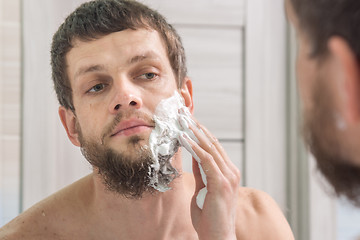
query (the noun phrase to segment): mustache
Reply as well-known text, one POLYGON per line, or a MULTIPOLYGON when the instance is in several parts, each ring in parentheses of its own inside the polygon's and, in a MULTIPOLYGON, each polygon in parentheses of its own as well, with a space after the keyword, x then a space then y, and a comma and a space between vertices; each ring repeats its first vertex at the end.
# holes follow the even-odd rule
POLYGON ((132 112, 125 112, 127 113, 120 112, 115 116, 113 121, 105 127, 105 128, 102 135, 101 136, 101 144, 104 145, 105 138, 108 136, 110 136, 116 127, 122 120, 131 118, 135 118, 140 119, 147 123, 148 124, 153 126, 155 125, 155 121, 153 118, 153 117, 146 113, 142 112, 134 111, 136 112, 130 111, 132 112))

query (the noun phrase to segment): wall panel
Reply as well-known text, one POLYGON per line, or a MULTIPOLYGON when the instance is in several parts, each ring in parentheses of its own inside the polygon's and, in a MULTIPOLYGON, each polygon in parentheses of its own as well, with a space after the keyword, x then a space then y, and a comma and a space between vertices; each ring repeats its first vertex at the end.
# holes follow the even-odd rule
POLYGON ((21 115, 21 83, 20 78, 21 48, 20 12, 20 0, 0 0, 0 227, 13 218, 19 213, 20 199, 20 153, 21 133, 20 129, 21 115))

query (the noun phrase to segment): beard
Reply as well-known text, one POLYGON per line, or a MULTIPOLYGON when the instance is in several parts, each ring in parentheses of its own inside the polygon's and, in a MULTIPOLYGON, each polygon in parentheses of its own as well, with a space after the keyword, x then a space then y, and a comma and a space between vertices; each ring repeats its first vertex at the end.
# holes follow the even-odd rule
MULTIPOLYGON (((143 197, 144 193, 154 194, 156 191, 150 183, 154 176, 163 184, 168 185, 178 176, 178 172, 171 164, 170 160, 172 156, 159 159, 160 170, 155 171, 153 167, 154 159, 151 151, 148 145, 144 144, 145 139, 139 135, 135 135, 128 137, 127 142, 126 151, 119 152, 109 147, 104 140, 107 135, 110 135, 113 129, 125 116, 118 114, 110 126, 105 128, 104 134, 102 134, 101 143, 93 140, 85 139, 83 135, 79 124, 77 124, 77 130, 79 134, 79 141, 81 145, 81 152, 90 164, 97 169, 98 173, 103 178, 103 183, 109 191, 119 194, 127 198, 134 199, 139 199, 143 197)), ((150 122, 150 118, 142 114, 134 114, 139 118, 146 119, 150 122)))
POLYGON ((305 140, 316 160, 318 170, 319 170, 332 187, 336 196, 345 196, 350 202, 356 206, 360 206, 360 168, 354 164, 350 156, 344 149, 347 143, 340 140, 338 134, 341 128, 342 123, 335 114, 333 98, 324 79, 317 79, 314 90, 313 95, 314 108, 305 113, 304 130, 304 134, 305 140))

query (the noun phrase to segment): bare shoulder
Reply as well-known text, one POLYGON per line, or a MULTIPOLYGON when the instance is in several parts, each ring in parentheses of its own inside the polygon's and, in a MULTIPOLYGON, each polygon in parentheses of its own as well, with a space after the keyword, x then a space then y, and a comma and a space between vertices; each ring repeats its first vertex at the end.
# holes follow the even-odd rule
POLYGON ((291 229, 283 213, 273 198, 266 193, 255 189, 241 187, 239 190, 239 201, 237 211, 236 226, 238 239, 251 239, 286 240, 290 240, 294 239, 291 229))
POLYGON ((29 240, 36 239, 45 239, 40 236, 40 231, 45 231, 41 234, 45 234, 48 227, 48 223, 42 221, 42 217, 47 207, 47 199, 38 203, 21 214, 0 229, 0 239, 9 240, 13 240, 18 239, 20 240, 25 239, 29 240))
POLYGON ((5 240, 25 240, 58 239, 66 239, 60 233, 59 226, 69 225, 68 219, 72 218, 76 219, 76 216, 72 216, 75 206, 81 213, 81 208, 79 209, 80 204, 77 203, 79 196, 76 196, 80 193, 78 190, 84 183, 87 177, 86 177, 70 185, 39 202, 22 213, 0 229, 0 239, 5 240))

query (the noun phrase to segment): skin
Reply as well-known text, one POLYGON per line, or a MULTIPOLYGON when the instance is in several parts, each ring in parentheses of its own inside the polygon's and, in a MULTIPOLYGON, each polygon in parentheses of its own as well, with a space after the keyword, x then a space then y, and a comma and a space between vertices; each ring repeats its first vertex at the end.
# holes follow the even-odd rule
POLYGON ((331 108, 333 115, 328 117, 332 120, 334 127, 325 130, 331 132, 339 147, 343 156, 343 160, 352 165, 360 166, 360 151, 358 137, 360 134, 360 69, 356 56, 345 39, 339 36, 334 36, 330 37, 327 43, 327 55, 321 59, 317 57, 312 58, 309 56, 311 52, 311 42, 308 35, 299 25, 299 21, 289 0, 285 0, 285 7, 288 20, 293 26, 296 32, 298 46, 297 63, 296 63, 298 87, 303 105, 304 114, 311 117, 312 113, 319 110, 317 104, 312 96, 322 93, 316 93, 315 86, 317 82, 324 81, 322 91, 326 91, 327 95, 331 96, 331 108))
MULTIPOLYGON (((267 194, 253 189, 239 188, 240 174, 229 158, 217 139, 204 127, 199 122, 197 127, 192 127, 193 132, 199 140, 199 144, 188 140, 193 149, 200 158, 202 167, 206 173, 208 191, 203 210, 198 209, 195 201, 198 191, 204 187, 197 163, 193 160, 193 174, 185 173, 171 183, 172 190, 154 195, 145 194, 141 200, 127 199, 106 190, 101 178, 96 171, 58 192, 29 209, 0 230, 1 239, 124 239, 167 239, 286 239, 294 239, 291 230, 279 207, 267 194), (205 134, 200 133, 199 127, 205 134)), ((92 139, 101 143, 101 136, 119 111, 130 113, 138 111, 151 115, 160 101, 173 95, 174 91, 178 90, 184 98, 186 106, 193 111, 192 82, 187 77, 181 89, 177 89, 175 79, 163 44, 157 32, 141 29, 139 30, 127 30, 107 35, 97 40, 86 42, 76 41, 75 46, 67 55, 68 71, 73 91, 73 97, 76 114, 60 106, 59 114, 69 138, 74 145, 80 145, 76 123, 80 124, 84 138, 92 139), (141 57, 129 64, 135 56, 147 56, 141 57), (143 75, 147 73, 155 73, 155 75, 143 75)), ((139 126, 112 136, 106 135, 102 140, 116 151, 133 152, 132 146, 127 145, 127 139, 135 134, 144 138, 142 144, 146 143, 153 126, 139 126)), ((173 157, 172 164, 182 171, 181 151, 173 157)))

